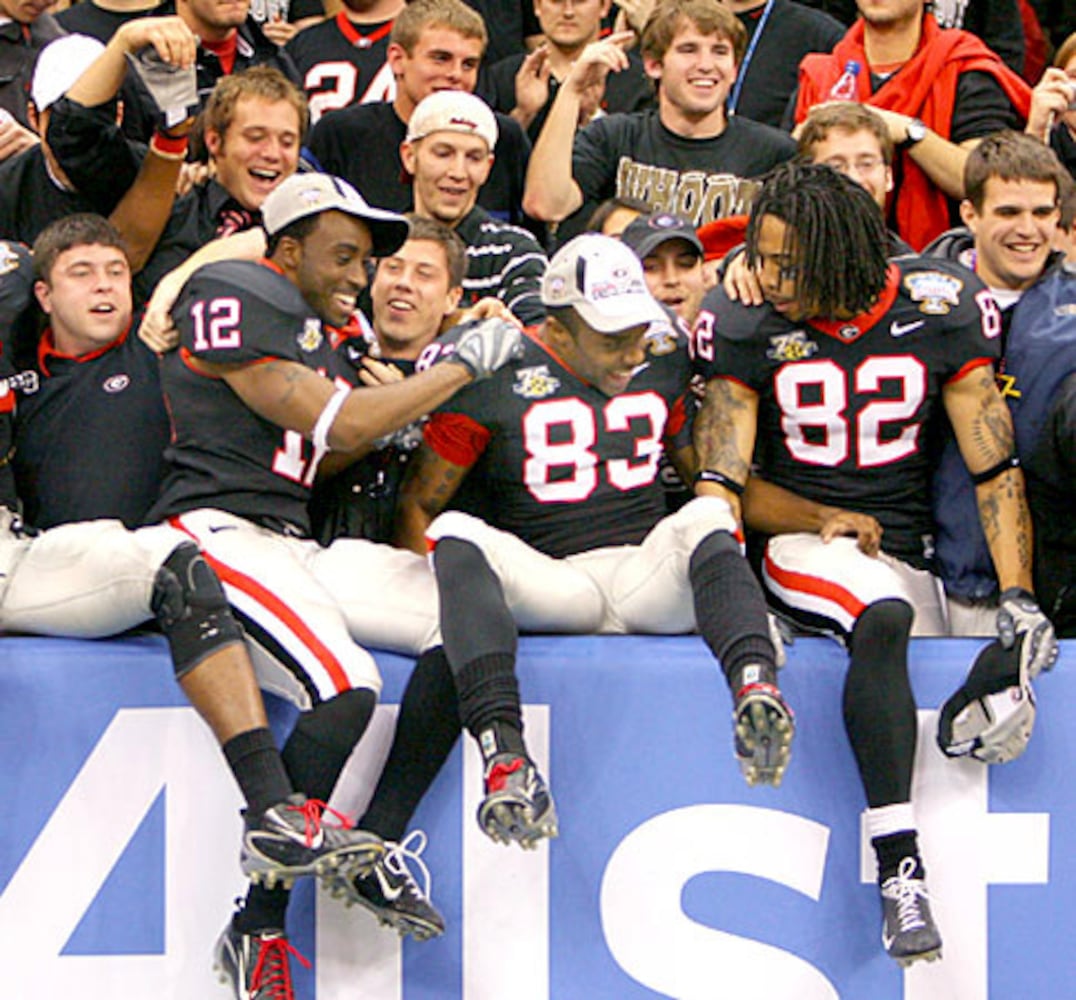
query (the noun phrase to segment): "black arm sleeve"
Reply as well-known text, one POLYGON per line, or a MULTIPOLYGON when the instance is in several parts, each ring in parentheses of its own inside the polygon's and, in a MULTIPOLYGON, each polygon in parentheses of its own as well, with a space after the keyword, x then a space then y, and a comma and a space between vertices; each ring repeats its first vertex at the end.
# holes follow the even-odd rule
POLYGON ((92 108, 85 107, 65 97, 52 106, 47 133, 47 140, 62 169, 76 189, 103 215, 109 215, 135 180, 145 150, 127 141, 115 121, 115 107, 112 103, 92 108))

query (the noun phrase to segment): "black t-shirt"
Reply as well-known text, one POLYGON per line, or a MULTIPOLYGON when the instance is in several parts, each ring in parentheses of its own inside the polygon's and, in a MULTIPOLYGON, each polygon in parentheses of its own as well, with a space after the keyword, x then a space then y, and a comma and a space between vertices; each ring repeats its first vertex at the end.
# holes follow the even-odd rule
POLYGON ((589 124, 576 134, 572 156, 572 173, 583 195, 583 206, 557 229, 559 239, 566 239, 580 231, 598 203, 613 196, 639 198, 651 205, 653 210, 680 214, 697 227, 718 218, 748 213, 759 185, 755 179, 795 155, 796 146, 790 137, 778 130, 740 116, 731 118, 722 134, 711 138, 685 138, 662 125, 657 109, 641 113, 610 115, 589 124))
MULTIPOLYGON (((376 102, 327 113, 312 131, 308 147, 322 169, 348 180, 371 205, 402 212, 414 207, 410 179, 405 177, 399 147, 406 135, 406 124, 399 118, 391 102, 376 102)), ((516 224, 523 222, 521 205, 530 144, 518 123, 505 115, 497 114, 499 136, 494 150, 495 160, 489 178, 479 193, 478 203, 496 218, 516 224)))
POLYGON ((165 453, 170 468, 150 522, 205 506, 220 509, 280 529, 287 525, 302 535, 310 535, 307 502, 320 457, 311 441, 255 414, 229 387, 226 381, 196 372, 187 362, 188 356, 224 364, 256 364, 273 358, 294 361, 332 376, 338 370, 328 333, 293 283, 266 265, 249 262, 227 262, 200 268, 185 287, 172 315, 180 334, 180 349, 166 356, 160 372, 172 421, 172 440, 165 453))
POLYGON ((151 10, 133 11, 120 11, 106 10, 96 5, 90 0, 83 0, 56 14, 56 20, 67 32, 88 35, 106 44, 118 29, 128 21, 149 15, 151 10))
POLYGON ((34 66, 39 52, 51 41, 66 33, 50 14, 41 14, 29 26, 12 21, 0 26, 0 108, 11 114, 18 123, 28 128, 27 103, 34 66))
POLYGON ((689 366, 683 337, 671 325, 651 334, 648 360, 623 393, 609 397, 583 380, 536 339, 526 338, 524 356, 483 381, 466 387, 434 413, 426 427, 425 440, 436 452, 457 465, 473 465, 466 482, 477 485, 483 501, 479 509, 494 526, 513 533, 538 550, 559 557, 610 545, 638 544, 665 513, 665 496, 657 471, 664 439, 682 433, 689 366))
MULTIPOLYGON (((601 107, 604 113, 619 113, 643 110, 654 104, 654 89, 650 80, 646 77, 640 56, 634 50, 629 53, 629 67, 623 71, 609 74, 601 107)), ((494 109, 505 114, 510 114, 516 106, 515 77, 526 55, 521 53, 502 60, 483 70, 476 92, 494 109)), ((550 75, 548 99, 527 128, 527 133, 532 142, 536 141, 559 89, 560 83, 550 75)))
POLYGON ((934 453, 944 418, 942 389, 978 365, 998 358, 1001 326, 993 300, 975 275, 953 262, 910 256, 891 261, 885 290, 873 310, 846 322, 791 322, 769 306, 751 307, 730 301, 720 287, 706 294, 693 334, 696 368, 705 380, 720 376, 745 384, 759 396, 754 460, 762 477, 813 501, 874 515, 883 526, 882 548, 916 566, 927 565, 933 531, 929 492, 934 453))
POLYGON ((15 473, 27 523, 41 529, 67 523, 106 517, 120 518, 129 528, 139 526, 156 499, 164 471, 163 451, 169 436, 169 424, 162 397, 157 356, 137 338, 135 323, 116 342, 81 359, 60 356, 43 346, 39 359, 40 384, 36 391, 23 393, 17 406, 15 473))
POLYGON ((765 5, 737 15, 752 40, 765 16, 764 26, 752 53, 740 66, 736 87, 740 87, 735 114, 780 128, 790 98, 797 88, 799 61, 810 52, 830 52, 846 31, 845 27, 831 16, 790 0, 774 0, 769 15, 765 15, 765 5))
POLYGON ((17 240, 30 245, 44 228, 54 221, 72 213, 100 211, 105 205, 99 208, 77 191, 68 191, 58 186, 49 176, 41 146, 38 144, 23 152, 0 163, 0 237, 17 240))
POLYGON ((311 121, 316 123, 324 113, 358 104, 390 100, 394 94, 394 79, 386 58, 392 20, 356 26, 342 10, 336 17, 302 30, 288 42, 285 48, 296 64, 310 103, 311 121))

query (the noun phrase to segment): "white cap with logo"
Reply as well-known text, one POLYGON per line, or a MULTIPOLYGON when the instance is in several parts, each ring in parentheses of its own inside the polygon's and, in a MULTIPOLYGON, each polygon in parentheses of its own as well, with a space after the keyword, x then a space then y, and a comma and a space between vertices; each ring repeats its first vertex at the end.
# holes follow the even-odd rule
POLYGON ((548 309, 571 307, 588 326, 600 333, 616 334, 643 323, 668 323, 667 315, 648 290, 639 259, 632 250, 619 240, 596 233, 586 233, 572 239, 558 250, 551 260, 542 281, 541 300, 548 309))
POLYGON ((406 142, 414 142, 436 132, 449 131, 476 135, 485 140, 490 152, 494 149, 498 136, 498 125, 492 110, 482 99, 468 92, 453 90, 445 90, 432 93, 419 102, 412 113, 408 126, 406 142))
POLYGON ((104 50, 105 46, 95 38, 80 34, 72 34, 58 38, 47 45, 39 54, 34 69, 30 95, 39 113, 46 110, 63 96, 104 50))
POLYGON ((280 231, 299 219, 329 211, 339 211, 365 221, 370 229, 374 256, 386 256, 398 249, 407 238, 409 231, 408 219, 397 213, 370 206, 350 184, 340 178, 324 173, 306 172, 293 174, 280 183, 266 198, 261 209, 264 228, 270 236, 280 231))

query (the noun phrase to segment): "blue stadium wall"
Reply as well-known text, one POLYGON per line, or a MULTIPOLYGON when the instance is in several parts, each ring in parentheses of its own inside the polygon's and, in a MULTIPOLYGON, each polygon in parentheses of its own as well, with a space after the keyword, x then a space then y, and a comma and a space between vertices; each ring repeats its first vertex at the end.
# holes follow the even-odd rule
MULTIPOLYGON (((882 954, 872 855, 861 827, 862 794, 840 720, 843 653, 825 640, 800 640, 791 648, 782 683, 797 711, 798 732, 792 764, 782 789, 748 789, 730 754, 729 695, 698 638, 532 638, 522 642, 520 670, 530 739, 556 791, 562 836, 534 852, 493 845, 476 828, 479 763, 470 743, 458 747, 416 819, 431 841, 425 856, 449 931, 435 942, 406 942, 307 883, 295 892, 288 931, 312 968, 293 963, 299 1000, 641 1000, 654 997, 816 1000, 1045 1000, 1074 995, 1076 791, 1071 779, 1076 737, 1067 708, 1076 704, 1076 643, 1066 647, 1055 670, 1038 681, 1039 715, 1033 745, 1020 760, 998 768, 945 760, 932 742, 937 707, 962 677, 979 644, 965 640, 918 640, 912 643, 913 679, 922 722, 915 792, 934 908, 945 939, 943 961, 903 972, 882 954)), ((162 640, 142 637, 97 643, 13 638, 0 640, 0 995, 6 1000, 212 1000, 229 996, 209 968, 212 944, 244 885, 237 866, 239 798, 212 739, 176 688, 162 640)), ((333 802, 359 810, 389 736, 409 662, 385 654, 383 703, 333 802)), ((291 707, 275 704, 271 712, 281 733, 293 718, 291 707)))

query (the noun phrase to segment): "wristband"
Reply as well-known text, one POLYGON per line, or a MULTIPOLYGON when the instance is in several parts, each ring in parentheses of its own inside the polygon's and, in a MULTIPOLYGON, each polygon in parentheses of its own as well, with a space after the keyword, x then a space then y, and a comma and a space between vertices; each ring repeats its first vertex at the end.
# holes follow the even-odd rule
POLYGON ((707 482, 716 484, 721 486, 733 493, 738 497, 742 497, 745 491, 745 486, 733 479, 720 472, 713 470, 704 469, 696 473, 693 480, 695 484, 702 482, 707 482))
POLYGON ((1003 474, 1011 469, 1019 468, 1021 464, 1020 459, 1017 453, 1014 452, 993 466, 981 472, 972 474, 971 477, 976 486, 982 485, 1003 474))
POLYGON ((161 158, 169 160, 185 160, 189 142, 188 136, 175 137, 159 132, 155 132, 151 138, 149 145, 150 149, 161 158))
POLYGON ((319 416, 312 431, 311 438, 316 449, 320 452, 326 452, 331 450, 328 442, 328 436, 332 426, 341 408, 352 390, 345 388, 339 388, 329 400, 319 416))

